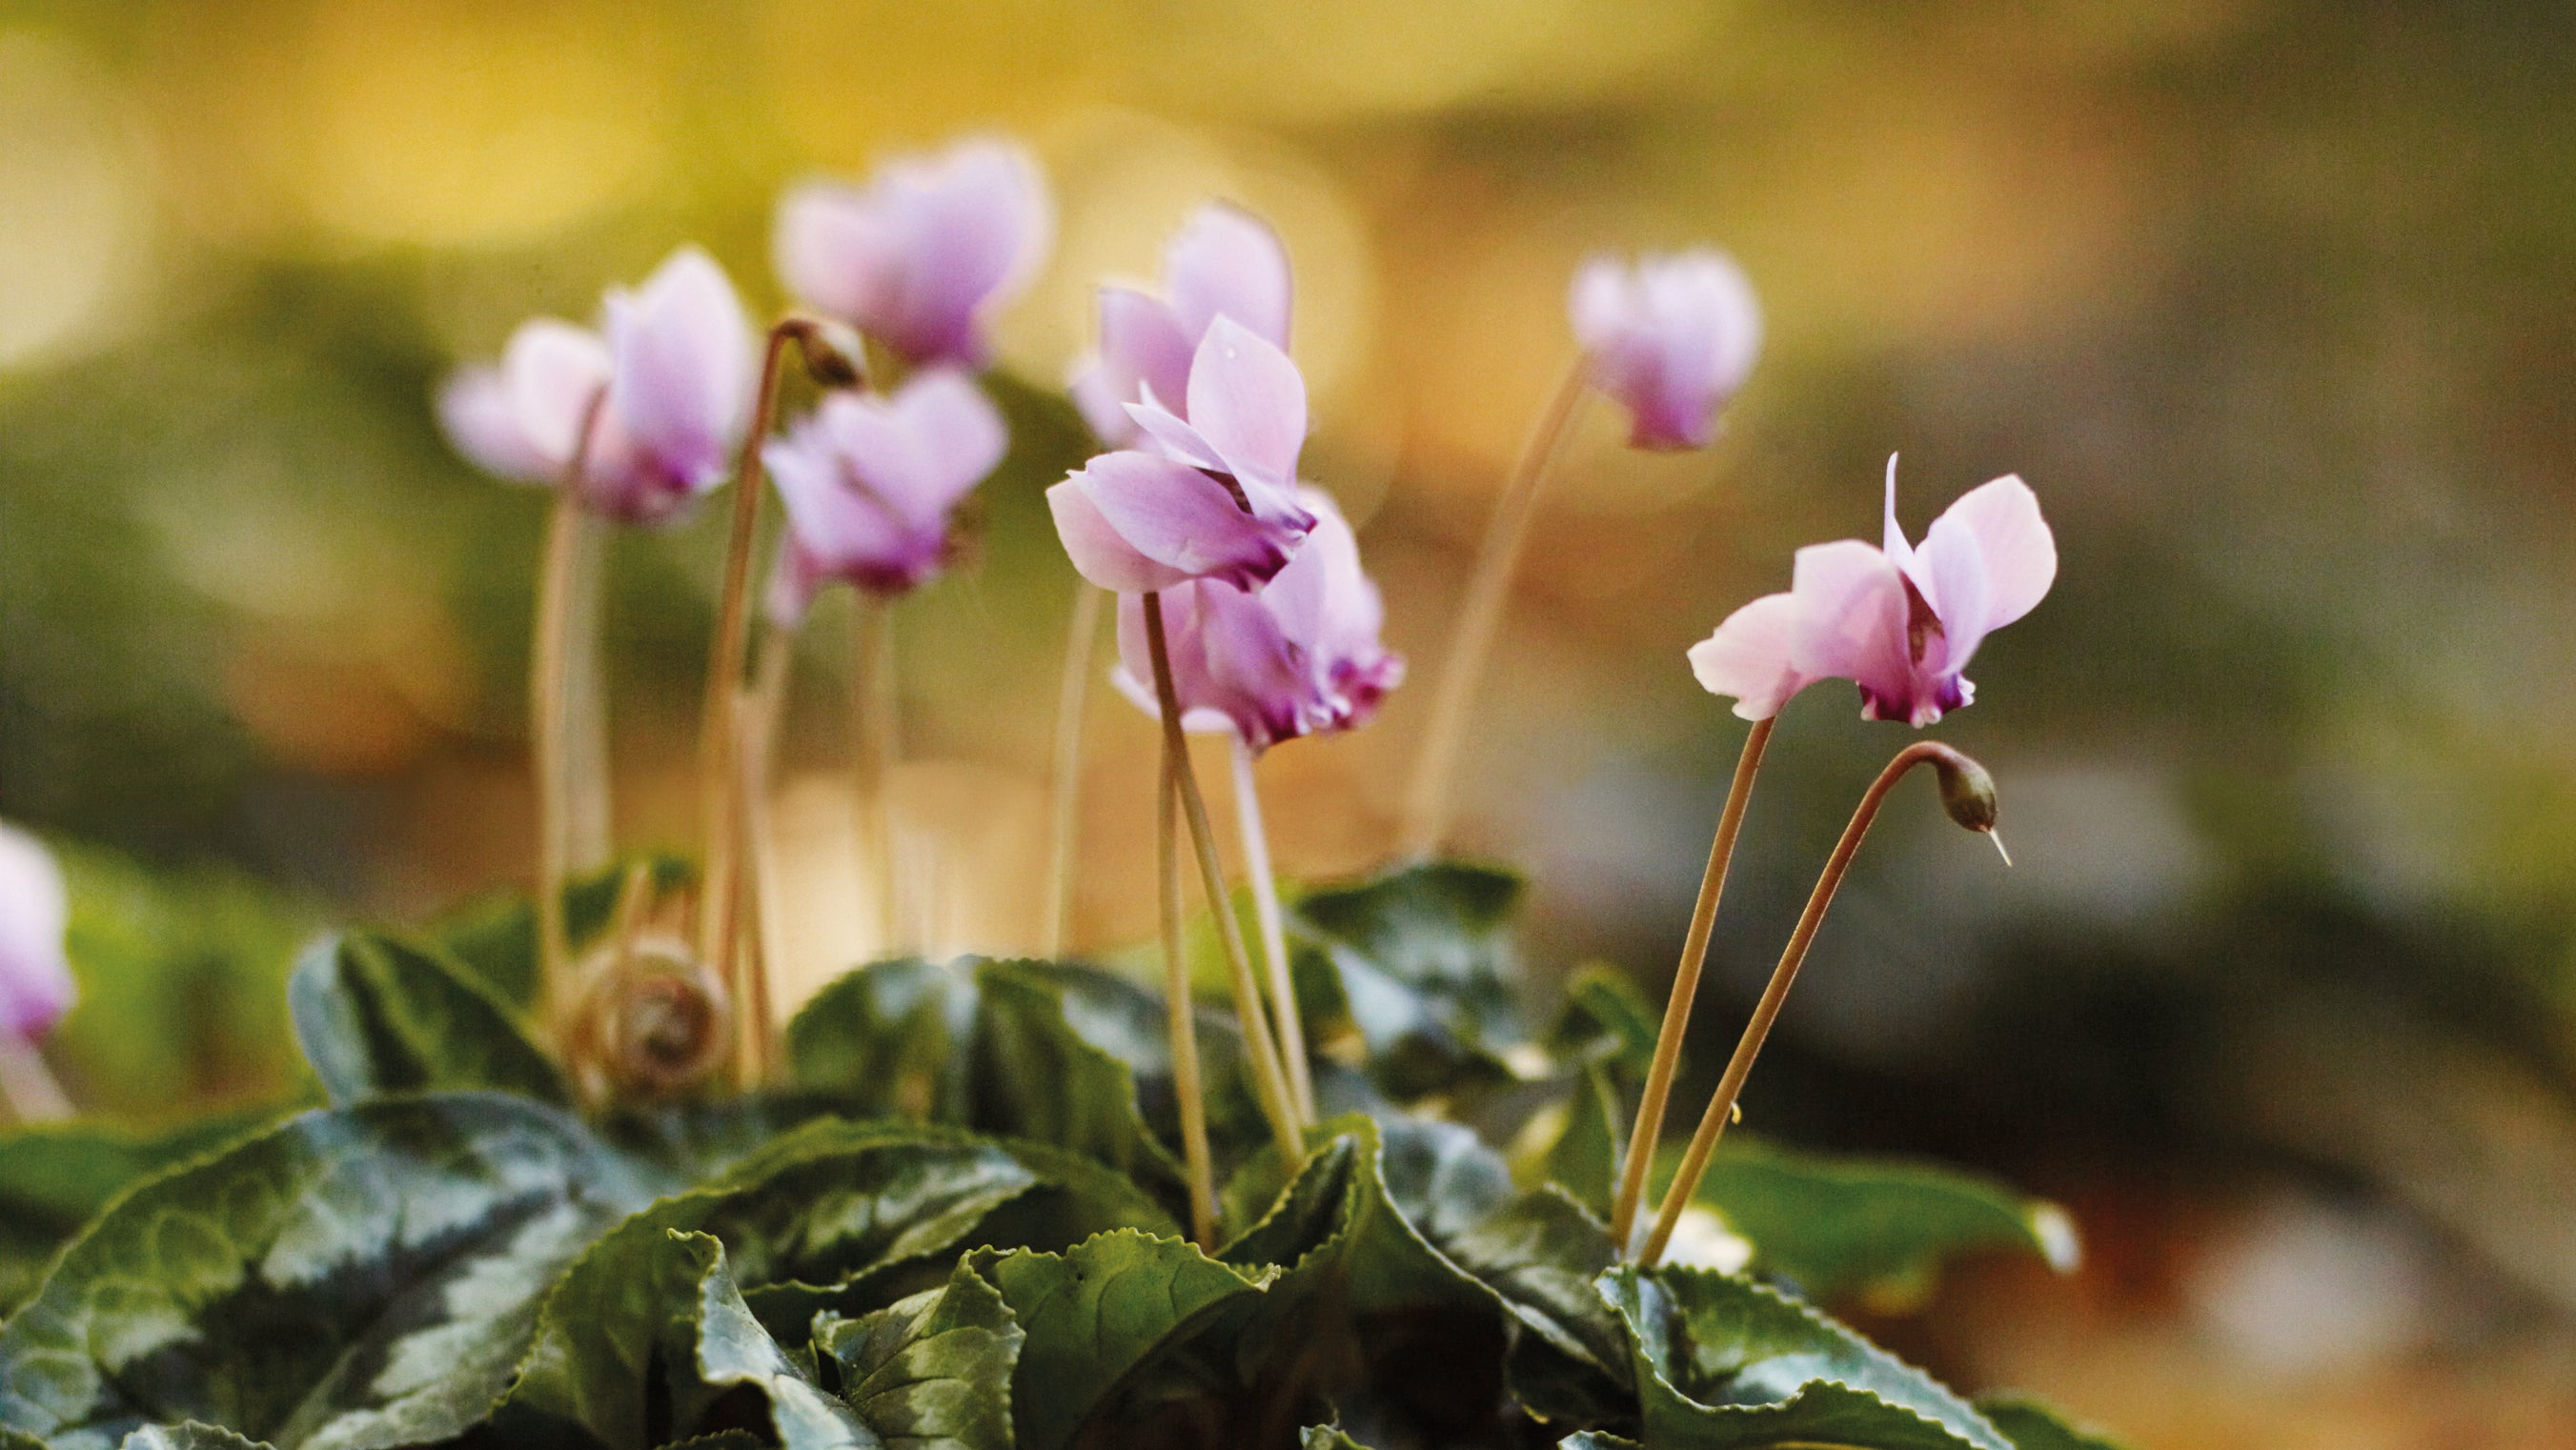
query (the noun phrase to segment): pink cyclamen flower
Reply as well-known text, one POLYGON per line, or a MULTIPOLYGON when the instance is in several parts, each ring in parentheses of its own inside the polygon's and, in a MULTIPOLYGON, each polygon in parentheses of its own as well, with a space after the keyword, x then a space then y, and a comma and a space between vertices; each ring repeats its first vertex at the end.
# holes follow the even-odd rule
POLYGON ((604 335, 554 318, 531 319, 514 333, 499 365, 462 368, 442 390, 438 404, 442 422, 459 451, 495 475, 527 483, 559 486, 572 463, 585 414, 594 420, 578 489, 585 505, 604 516, 635 523, 665 522, 724 481, 748 420, 757 368, 756 345, 739 300, 720 268, 704 252, 686 246, 675 253, 637 290, 613 289, 606 296, 604 335))
POLYGON ((1760 348, 1762 314, 1748 279, 1730 259, 1713 250, 1701 249, 1675 255, 1643 258, 1632 267, 1609 257, 1588 262, 1575 277, 1569 301, 1573 327, 1595 386, 1631 410, 1633 446, 1660 450, 1702 448, 1714 438, 1719 412, 1744 384, 1760 348))
POLYGON ((942 362, 980 369, 990 357, 983 329, 988 314, 1031 282, 1052 242, 1053 209, 1039 167, 1023 148, 995 138, 974 138, 954 144, 938 155, 902 158, 886 164, 864 188, 818 182, 794 188, 782 201, 775 229, 775 264, 789 291, 812 308, 847 321, 917 364, 942 362))
POLYGON ((1855 680, 1862 694, 1864 718, 1927 725, 1973 700, 1973 684, 1960 675, 1986 634, 2024 616, 2047 594, 2056 573, 2056 549, 2033 492, 2016 476, 1999 477, 1963 495, 1932 524, 1920 546, 1908 545, 1895 517, 1895 458, 1888 467, 1883 547, 1849 539, 1802 548, 1796 553, 1792 589, 1745 604, 1688 653, 1695 675, 1710 692, 1736 698, 1735 714, 1752 721, 1770 717, 1804 686, 1828 677, 1855 680))
MULTIPOLYGON (((1236 732, 1256 751, 1297 736, 1350 730, 1366 723, 1403 677, 1404 661, 1381 646, 1383 607, 1378 589, 1362 568, 1355 535, 1329 496, 1312 486, 1301 486, 1298 499, 1316 520, 1305 544, 1275 578, 1251 593, 1213 578, 1186 582, 1163 596, 1172 672, 1186 730, 1236 732)), ((1127 595, 1120 600, 1118 687, 1150 714, 1158 714, 1141 598, 1127 595)))
POLYGON ((1264 222, 1228 203, 1212 202, 1201 207, 1167 245, 1164 255, 1165 301, 1119 285, 1099 290, 1100 350, 1071 385, 1072 396, 1097 437, 1115 446, 1132 446, 1140 434, 1125 405, 1153 401, 1184 416, 1193 354, 1216 318, 1226 316, 1283 351, 1289 346, 1291 282, 1287 255, 1275 233, 1264 222))
POLYGON ((883 597, 905 593, 934 577, 951 556, 950 515, 958 503, 999 464, 1009 445, 1003 417, 965 372, 942 367, 917 373, 888 398, 833 392, 785 437, 766 444, 763 455, 783 501, 790 527, 768 607, 783 624, 800 618, 817 588, 836 579, 883 597))
POLYGON ((0 1032, 31 1043, 45 1036, 71 1007, 77 993, 64 948, 69 911, 64 879, 50 852, 35 837, 0 823, 0 1032))
POLYGON ((1060 537, 1078 570, 1094 583, 1119 593, 1156 592, 1195 578, 1216 578, 1250 590, 1278 575, 1316 522, 1298 500, 1294 479, 1308 419, 1303 380, 1285 352, 1227 316, 1213 321, 1194 353, 1187 380, 1186 419, 1154 401, 1127 406, 1146 446, 1099 455, 1047 492, 1060 537))

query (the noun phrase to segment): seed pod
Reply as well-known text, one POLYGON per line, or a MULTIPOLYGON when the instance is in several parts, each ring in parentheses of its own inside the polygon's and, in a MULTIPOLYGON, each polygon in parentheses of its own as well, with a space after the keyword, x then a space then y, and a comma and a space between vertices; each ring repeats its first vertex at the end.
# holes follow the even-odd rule
POLYGON ((679 1094, 706 1080, 724 1065, 732 1045, 732 1010, 724 986, 678 939, 658 934, 604 946, 583 964, 588 982, 571 1051, 586 1086, 615 1099, 658 1098, 679 1094))
POLYGON ((1932 755, 1943 805, 1952 819, 1967 830, 1991 834, 1996 827, 1998 807, 1994 779, 1984 767, 1971 758, 1944 745, 1932 755))
POLYGON ((781 323, 779 327, 798 343, 805 368, 816 381, 830 388, 859 388, 866 383, 864 344, 858 333, 846 325, 826 319, 798 316, 781 323))

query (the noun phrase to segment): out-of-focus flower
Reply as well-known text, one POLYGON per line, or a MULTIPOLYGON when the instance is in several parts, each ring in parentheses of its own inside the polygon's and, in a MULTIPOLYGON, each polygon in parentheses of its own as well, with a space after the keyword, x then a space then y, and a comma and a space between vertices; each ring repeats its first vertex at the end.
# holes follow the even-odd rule
POLYGON ((918 373, 887 398, 835 392, 785 437, 766 444, 763 455, 784 503, 790 527, 768 608, 782 623, 800 619, 815 590, 836 579, 877 595, 903 594, 935 576, 951 555, 950 514, 967 493, 998 465, 1008 448, 1008 432, 999 411, 961 370, 942 368, 918 373))
MULTIPOLYGON (((1362 568, 1355 535, 1327 493, 1306 485, 1297 496, 1316 521, 1303 547, 1276 577, 1250 594, 1217 579, 1187 582, 1163 596, 1174 684, 1187 730, 1236 732, 1256 751, 1297 736, 1348 730, 1365 724, 1404 675, 1404 661, 1381 646, 1383 607, 1378 589, 1362 568)), ((1158 713, 1141 599, 1130 595, 1120 600, 1118 687, 1151 715, 1158 713)))
POLYGON ((982 326, 991 311, 1021 291, 1033 278, 1052 243, 1053 206, 1036 162, 1018 145, 994 138, 971 138, 933 156, 906 157, 890 162, 863 188, 819 181, 792 189, 781 203, 774 238, 776 267, 791 293, 816 310, 848 321, 916 364, 944 362, 980 369, 990 357, 982 326))
POLYGON ((1759 352, 1761 313, 1749 281, 1731 260, 1714 250, 1701 249, 1675 255, 1643 258, 1632 266, 1611 258, 1596 258, 1578 271, 1570 294, 1572 324, 1593 384, 1632 412, 1631 444, 1648 449, 1704 448, 1715 435, 1719 412, 1741 388, 1759 352))
POLYGON ((1102 454, 1047 492, 1060 536, 1078 571, 1097 585, 1123 594, 1162 590, 1194 578, 1222 579, 1246 590, 1267 582, 1283 569, 1316 521, 1298 501, 1294 479, 1308 419, 1303 379, 1284 352, 1228 316, 1211 323, 1193 356, 1187 380, 1186 419, 1154 402, 1130 405, 1126 411, 1142 432, 1145 447, 1102 454))
POLYGON ((706 254, 692 247, 679 249, 638 290, 612 289, 605 300, 605 336, 554 318, 531 319, 515 332, 499 365, 463 368, 441 391, 440 419, 457 447, 480 466, 505 479, 559 486, 572 463, 585 414, 594 419, 578 489, 585 504, 602 515, 630 522, 663 522, 724 480, 747 421, 757 366, 756 346, 738 298, 722 271, 706 254))
POLYGON ((1861 689, 1864 717, 1926 725, 1973 700, 1973 684, 1960 675, 1986 634, 2023 616, 2045 596, 2056 574, 2056 549, 2034 494, 2016 475, 1997 478, 1967 493, 1935 520, 1919 548, 1906 542, 1895 515, 1895 458, 1888 468, 1883 546, 1848 539, 1798 550, 1791 590, 1745 604, 1688 653, 1695 673, 1705 689, 1736 698, 1735 714, 1747 719, 1767 719, 1804 686, 1827 677, 1852 679, 1861 689))
POLYGON ((1228 203, 1212 202, 1201 207, 1167 245, 1164 256, 1165 301, 1122 286, 1105 286, 1099 291, 1100 349, 1072 383, 1071 394, 1097 437, 1114 446, 1132 446, 1140 434, 1125 405, 1153 401, 1168 409, 1185 408, 1193 354, 1216 318, 1226 316, 1283 351, 1289 346, 1291 280, 1287 255, 1275 233, 1262 221, 1228 203))
POLYGON ((0 1032, 31 1043, 46 1035, 74 1003, 76 991, 64 948, 69 911, 64 879, 50 852, 35 837, 0 823, 0 1032))

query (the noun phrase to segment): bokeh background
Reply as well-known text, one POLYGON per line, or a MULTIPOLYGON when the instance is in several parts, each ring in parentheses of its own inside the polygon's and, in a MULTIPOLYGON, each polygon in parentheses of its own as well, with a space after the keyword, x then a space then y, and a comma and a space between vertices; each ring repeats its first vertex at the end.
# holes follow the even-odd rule
MULTIPOLYGON (((1743 599, 1783 586, 1795 544, 1875 531, 1882 460, 1902 449, 1908 523, 2006 470, 2038 487, 2064 554, 2057 592, 1978 657, 1979 704, 1937 728, 1995 768, 2016 870, 1907 795, 1862 860, 1746 1101, 1755 1126, 1790 1143, 1940 1154, 2067 1201, 2088 1233, 2082 1272, 1976 1262, 1873 1330, 1967 1386, 2039 1390, 2149 1446, 2532 1446, 2576 1443, 2576 670, 2576 15, 2561 5, 2254 0, 1388 4, 399 0, 18 1, 0 12, 0 808, 68 853, 86 998, 55 1051, 76 1094, 138 1121, 279 1092, 277 979, 299 938, 333 917, 418 918, 525 879, 532 838, 523 760, 525 639, 544 498, 476 476, 441 443, 428 404, 439 377, 538 310, 580 318, 684 239, 705 243, 768 308, 767 221, 781 186, 981 128, 1015 132, 1046 160, 1061 213, 1054 263, 1002 323, 1019 454, 984 497, 977 562, 902 606, 903 825, 935 891, 943 945, 1002 952, 1036 940, 1051 709, 1071 583, 1037 494, 1083 446, 1053 392, 1088 339, 1094 282, 1153 275, 1159 241, 1203 197, 1237 197, 1277 223, 1298 266, 1298 344, 1320 424, 1307 461, 1361 525, 1416 680, 1363 735, 1282 747, 1264 767, 1283 865, 1322 880, 1381 860, 1462 579, 1502 472, 1570 350, 1562 298, 1590 252, 1714 241, 1742 259, 1766 301, 1767 352, 1715 451, 1647 458, 1596 409, 1547 504, 1471 741, 1462 845, 1533 873, 1533 962, 1613 961, 1661 990, 1742 726, 1692 684, 1680 652, 1743 599)), ((621 844, 687 846, 692 723, 721 540, 708 520, 616 542, 610 622, 621 844)), ((1903 730, 1863 724, 1833 686, 1788 710, 1739 860, 1692 1070, 1711 1074, 1851 801, 1903 730)), ((838 604, 810 630, 777 800, 803 981, 870 946, 848 817, 838 604)), ((1149 930, 1150 727, 1104 690, 1094 701, 1077 943, 1105 952, 1149 930)))

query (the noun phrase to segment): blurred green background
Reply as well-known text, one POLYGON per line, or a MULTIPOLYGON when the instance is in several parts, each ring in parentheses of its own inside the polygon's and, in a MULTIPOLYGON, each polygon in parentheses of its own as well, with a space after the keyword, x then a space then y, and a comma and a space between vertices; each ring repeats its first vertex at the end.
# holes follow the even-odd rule
MULTIPOLYGON (((1746 1102, 1753 1124, 1787 1142, 1938 1153, 2067 1200, 2092 1251, 2072 1280, 2001 1262, 1954 1276, 1924 1313, 1871 1326, 1962 1383, 2038 1389, 2153 1446, 2562 1445, 2576 1422, 2576 635, 2576 14, 2563 5, 2071 0, 2031 3, 974 3, 18 2, 0 12, 0 809, 70 852, 86 995, 56 1053, 77 1096, 141 1120, 279 1092, 277 977, 303 932, 339 916, 419 917, 523 880, 531 852, 521 684, 543 497, 478 477, 443 446, 427 404, 440 376, 538 310, 580 318, 684 239, 715 250, 759 309, 777 304, 766 229, 780 187, 979 128, 1017 133, 1047 162, 1061 215, 1054 263, 1001 325, 1020 453, 986 493, 978 562, 901 607, 907 838, 931 865, 945 946, 1002 951, 1034 943, 1054 683, 1071 583, 1037 494, 1082 446, 1051 392, 1088 340, 1094 282, 1152 275, 1159 241, 1205 196, 1237 197, 1277 223, 1298 266, 1298 340, 1319 421, 1306 466, 1356 518, 1417 679, 1363 735, 1281 748, 1264 767, 1283 866, 1321 880, 1379 860, 1484 508, 1570 346, 1562 294, 1590 251, 1716 242, 1742 259, 1766 301, 1767 351, 1712 453, 1647 458, 1597 409, 1548 504, 1471 744, 1463 845, 1531 870, 1542 968, 1598 958, 1664 980, 1742 727, 1691 682, 1680 653, 1739 602, 1784 585, 1795 544, 1876 531, 1881 462, 1902 449, 1908 524, 2007 470, 2039 489, 2064 557, 2054 596, 1979 655, 1980 704, 1937 727, 2000 777, 2013 872, 1909 794, 1865 853, 1746 1102)), ((1903 737, 1825 686, 1789 709, 1747 829, 1691 1072, 1707 1082, 1858 789, 1903 737)), ((706 521, 616 543, 610 619, 621 842, 687 845, 693 718, 721 539, 706 521)), ((804 981, 868 947, 846 807, 837 604, 812 629, 778 795, 804 981)), ((1078 941, 1105 951, 1150 929, 1150 727, 1106 690, 1093 709, 1078 941)))

